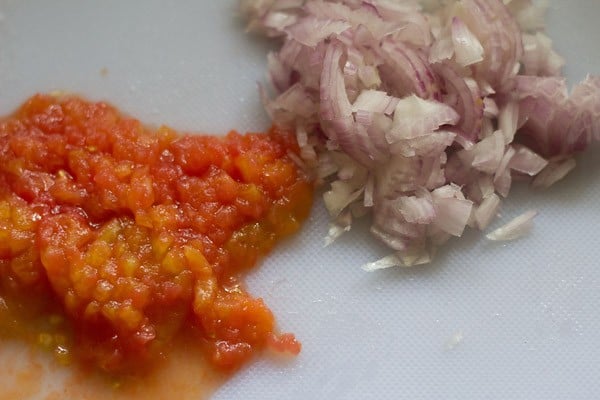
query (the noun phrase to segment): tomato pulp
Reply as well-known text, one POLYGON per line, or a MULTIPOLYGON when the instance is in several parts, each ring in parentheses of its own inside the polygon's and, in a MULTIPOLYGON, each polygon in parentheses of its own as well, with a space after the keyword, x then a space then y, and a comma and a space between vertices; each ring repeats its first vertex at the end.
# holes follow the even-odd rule
POLYGON ((0 333, 25 338, 53 351, 65 364, 74 359, 112 373, 140 368, 163 356, 182 330, 191 335, 217 370, 234 371, 255 353, 267 347, 296 354, 301 347, 291 334, 276 334, 273 315, 261 299, 250 296, 244 289, 239 276, 272 248, 277 240, 297 231, 310 212, 313 185, 289 155, 298 151, 294 136, 274 127, 266 134, 239 134, 234 131, 223 137, 178 134, 167 126, 152 130, 105 103, 92 103, 76 97, 36 95, 0 124, 0 333))

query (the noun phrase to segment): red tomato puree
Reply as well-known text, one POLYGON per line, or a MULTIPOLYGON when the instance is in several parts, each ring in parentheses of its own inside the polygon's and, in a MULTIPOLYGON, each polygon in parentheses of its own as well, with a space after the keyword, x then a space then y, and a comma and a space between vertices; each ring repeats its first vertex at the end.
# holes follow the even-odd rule
POLYGON ((60 362, 92 366, 115 375, 149 368, 165 355, 182 333, 196 345, 218 371, 234 371, 254 354, 266 348, 297 354, 301 347, 291 334, 276 334, 273 315, 261 299, 250 296, 241 285, 240 275, 271 249, 276 241, 297 231, 309 212, 312 199, 312 184, 288 155, 298 150, 293 135, 273 127, 267 134, 241 134, 231 132, 225 137, 181 135, 166 127, 150 130, 134 119, 127 118, 105 103, 92 103, 78 98, 37 95, 28 100, 16 113, 0 122, 0 335, 18 337, 53 352, 60 362))

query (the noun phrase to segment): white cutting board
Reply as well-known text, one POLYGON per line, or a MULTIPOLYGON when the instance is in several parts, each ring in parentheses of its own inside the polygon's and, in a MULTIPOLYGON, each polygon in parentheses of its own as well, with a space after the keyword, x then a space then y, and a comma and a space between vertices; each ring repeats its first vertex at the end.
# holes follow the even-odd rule
MULTIPOLYGON (((327 249, 321 246, 328 219, 319 198, 302 233, 283 244, 248 278, 251 293, 262 296, 276 314, 281 330, 294 332, 304 345, 300 357, 284 365, 263 359, 243 370, 217 391, 213 399, 519 399, 588 399, 600 397, 600 145, 579 158, 578 168, 565 180, 546 192, 534 192, 523 186, 514 188, 493 228, 529 209, 540 210, 531 236, 508 244, 489 243, 476 231, 450 242, 432 265, 421 268, 365 273, 358 266, 387 254, 385 249, 368 236, 365 223, 327 249)), ((236 15, 236 0, 183 0, 175 1, 0 0, 0 113, 7 114, 33 93, 63 89, 96 100, 106 100, 149 124, 165 123, 182 130, 224 133, 233 128, 243 131, 265 129, 268 125, 257 95, 256 81, 264 81, 267 42, 244 34, 243 23, 236 15)), ((548 31, 567 62, 566 72, 571 84, 590 73, 600 74, 600 0, 550 0, 548 31)))

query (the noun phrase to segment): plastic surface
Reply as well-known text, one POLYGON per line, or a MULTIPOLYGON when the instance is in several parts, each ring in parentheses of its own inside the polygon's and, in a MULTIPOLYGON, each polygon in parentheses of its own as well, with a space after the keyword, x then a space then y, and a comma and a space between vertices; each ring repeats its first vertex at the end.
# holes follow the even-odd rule
MULTIPOLYGON (((516 184, 491 230, 530 208, 539 210, 531 235, 507 244, 489 243, 481 233, 470 230, 444 247, 432 265, 408 270, 395 269, 371 274, 361 270, 359 265, 386 255, 388 251, 368 236, 364 222, 329 248, 322 247, 328 219, 319 198, 302 233, 279 246, 248 279, 251 292, 264 298, 277 316, 281 330, 294 332, 304 345, 299 358, 283 363, 262 358, 235 376, 215 393, 214 400, 239 399, 520 399, 588 399, 600 396, 600 262, 600 146, 596 145, 580 158, 575 172, 546 192, 534 191, 516 184)), ((235 128, 241 131, 265 129, 269 124, 260 104, 255 82, 264 81, 266 54, 272 44, 245 34, 242 20, 236 17, 236 1, 183 0, 170 3, 158 1, 0 1, 0 113, 7 114, 31 94, 59 89, 110 102, 145 122, 164 123, 183 130, 216 133, 235 128)), ((599 27, 600 3, 596 0, 551 0, 547 31, 567 61, 566 73, 571 84, 591 73, 600 74, 599 27)))

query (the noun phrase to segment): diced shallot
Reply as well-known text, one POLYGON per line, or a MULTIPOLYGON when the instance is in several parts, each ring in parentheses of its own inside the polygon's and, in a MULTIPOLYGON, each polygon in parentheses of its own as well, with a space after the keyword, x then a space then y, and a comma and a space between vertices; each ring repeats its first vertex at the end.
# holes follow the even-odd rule
POLYGON ((486 235, 489 240, 496 241, 508 241, 517 239, 529 233, 533 225, 533 219, 537 214, 537 210, 530 210, 516 217, 503 226, 486 235))
MULTIPOLYGON (((590 76, 569 93, 565 80, 558 75, 565 61, 552 49, 552 42, 544 33, 544 1, 529 0, 242 0, 242 10, 248 17, 248 29, 282 40, 281 49, 268 55, 269 76, 273 93, 261 87, 263 102, 274 123, 295 128, 304 168, 315 168, 314 176, 331 186, 324 193, 325 204, 333 221, 325 243, 330 243, 349 229, 353 219, 366 214, 372 215, 371 232, 395 253, 363 267, 368 270, 425 263, 431 261, 436 249, 452 236, 461 236, 467 226, 486 229, 497 215, 502 198, 509 194, 514 178, 529 179, 534 187, 547 187, 560 180, 575 167, 574 155, 600 139, 600 77, 590 76)), ((491 240, 508 240, 524 234, 536 212, 528 212, 488 235, 491 240)))

